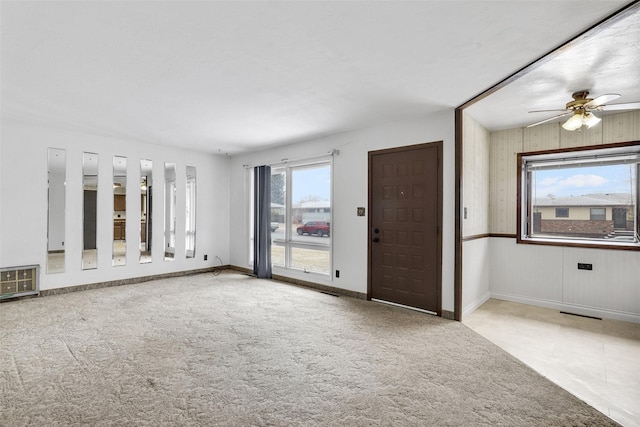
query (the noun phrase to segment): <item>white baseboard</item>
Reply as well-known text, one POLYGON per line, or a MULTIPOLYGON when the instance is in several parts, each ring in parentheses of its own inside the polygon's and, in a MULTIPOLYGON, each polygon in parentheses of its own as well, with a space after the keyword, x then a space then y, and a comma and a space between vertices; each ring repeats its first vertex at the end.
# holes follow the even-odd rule
POLYGON ((508 294, 491 292, 490 297, 494 299, 502 300, 519 303, 543 307, 580 315, 594 317, 618 320, 636 323, 640 323, 640 314, 617 311, 574 304, 566 303, 550 300, 539 299, 508 294))
POLYGON ((487 292, 475 300, 463 307, 462 314, 462 319, 471 314, 476 310, 483 304, 491 298, 491 292, 487 292))

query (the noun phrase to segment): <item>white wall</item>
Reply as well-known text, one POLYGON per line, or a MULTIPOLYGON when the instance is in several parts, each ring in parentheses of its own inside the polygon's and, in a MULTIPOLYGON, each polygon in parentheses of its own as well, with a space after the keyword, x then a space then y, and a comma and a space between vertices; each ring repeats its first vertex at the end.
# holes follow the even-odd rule
POLYGON ((33 127, 3 122, 1 131, 0 208, 0 263, 1 267, 34 264, 41 265, 41 289, 48 289, 210 267, 220 265, 215 257, 219 256, 226 265, 229 261, 229 158, 156 145, 47 128, 33 127), (64 273, 46 275, 47 220, 47 147, 64 148, 67 156, 66 223, 66 268, 64 273), (83 151, 99 153, 98 238, 98 269, 81 271, 82 231, 82 155, 83 151), (113 223, 112 159, 114 155, 127 156, 127 262, 125 267, 111 267, 113 223), (153 163, 154 203, 153 263, 139 265, 138 247, 140 212, 137 208, 140 203, 139 184, 141 159, 151 159, 153 163), (163 261, 163 169, 165 160, 177 164, 177 254, 175 261, 167 262, 163 261), (196 259, 185 259, 185 212, 184 208, 187 164, 197 168, 197 226, 196 259), (203 261, 203 254, 208 254, 208 261, 203 261))
POLYGON ((253 165, 279 163, 282 158, 294 159, 326 153, 335 148, 341 152, 334 158, 333 213, 332 228, 333 250, 333 270, 340 269, 340 278, 332 279, 303 273, 297 274, 289 272, 288 276, 362 293, 367 293, 367 217, 358 217, 356 213, 357 207, 368 207, 368 151, 436 141, 444 141, 443 154, 443 257, 442 279, 443 283, 442 310, 453 311, 454 307, 453 273, 454 269, 454 215, 455 201, 454 186, 454 114, 452 110, 419 119, 390 123, 370 128, 250 154, 233 156, 230 167, 231 195, 231 219, 230 226, 232 237, 230 247, 231 264, 248 268, 248 233, 247 193, 244 164, 253 165))

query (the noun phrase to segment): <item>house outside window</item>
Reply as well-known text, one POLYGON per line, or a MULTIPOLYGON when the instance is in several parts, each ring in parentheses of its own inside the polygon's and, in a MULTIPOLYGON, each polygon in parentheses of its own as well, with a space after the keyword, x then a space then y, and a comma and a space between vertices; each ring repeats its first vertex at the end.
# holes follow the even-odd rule
POLYGON ((601 221, 605 221, 606 219, 606 208, 591 208, 590 211, 590 220, 593 221, 597 221, 597 220, 601 221))
POLYGON ((638 221, 638 191, 640 156, 640 142, 627 143, 518 154, 519 192, 521 197, 518 204, 518 242, 570 246, 585 246, 610 247, 622 249, 640 249, 638 221))

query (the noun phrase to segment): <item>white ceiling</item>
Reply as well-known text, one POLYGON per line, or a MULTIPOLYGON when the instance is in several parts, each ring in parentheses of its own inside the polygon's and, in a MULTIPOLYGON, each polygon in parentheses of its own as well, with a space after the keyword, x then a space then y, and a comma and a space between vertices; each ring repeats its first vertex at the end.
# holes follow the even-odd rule
MULTIPOLYGON (((587 90, 590 98, 609 93, 621 94, 620 98, 613 100, 611 104, 640 102, 640 9, 637 5, 603 25, 588 32, 571 43, 569 47, 561 49, 546 58, 540 65, 535 64, 523 75, 483 100, 467 109, 468 113, 491 131, 525 126, 563 113, 561 112, 543 112, 529 113, 533 110, 564 109, 566 104, 573 100, 572 93, 587 90)), ((568 117, 564 117, 555 121, 565 121, 568 117)), ((596 115, 608 114, 604 111, 596 115)))
MULTIPOLYGON (((236 153, 304 140, 450 109, 459 105, 626 5, 628 0, 508 1, 301 1, 293 2, 257 1, 131 1, 111 2, 89 1, 1 1, 1 104, 3 120, 58 128, 217 153, 236 153)), ((587 60, 557 59, 557 66, 538 69, 536 78, 505 89, 474 107, 473 116, 490 128, 519 126, 526 123, 522 111, 541 108, 561 108, 575 89, 592 89, 592 93, 619 92, 625 96, 618 101, 638 101, 638 21, 636 16, 634 38, 630 41, 618 33, 608 36, 605 48, 587 48, 587 60), (627 53, 612 54, 620 39, 629 44, 627 53), (633 56, 635 69, 630 73, 622 59, 633 56), (625 78, 616 78, 613 72, 621 72, 625 78)))

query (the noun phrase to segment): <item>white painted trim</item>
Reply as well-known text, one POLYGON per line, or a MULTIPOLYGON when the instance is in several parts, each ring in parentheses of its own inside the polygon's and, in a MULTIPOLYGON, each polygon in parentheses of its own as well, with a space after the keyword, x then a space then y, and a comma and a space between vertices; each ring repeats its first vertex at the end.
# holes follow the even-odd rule
POLYGON ((490 297, 494 299, 502 300, 531 305, 554 309, 560 311, 595 317, 625 321, 640 324, 640 315, 626 312, 610 310, 560 302, 556 301, 512 295, 508 294, 491 292, 490 297))
POLYGON ((462 319, 471 314, 475 311, 493 296, 488 290, 486 293, 482 295, 474 301, 463 307, 462 314, 462 319))

